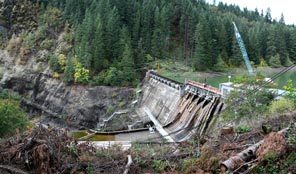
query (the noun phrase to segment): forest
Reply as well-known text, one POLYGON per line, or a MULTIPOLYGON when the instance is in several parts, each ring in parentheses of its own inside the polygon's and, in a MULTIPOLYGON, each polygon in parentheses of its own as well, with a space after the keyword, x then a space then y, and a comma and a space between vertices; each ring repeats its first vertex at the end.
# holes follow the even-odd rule
POLYGON ((122 86, 133 86, 137 84, 141 73, 157 60, 165 60, 180 61, 198 71, 222 71, 228 68, 244 66, 243 59, 235 36, 232 22, 236 23, 244 41, 248 53, 253 66, 268 66, 275 67, 288 66, 296 62, 296 26, 286 25, 283 14, 278 21, 271 18, 272 13, 270 9, 259 11, 260 10, 251 11, 245 8, 241 10, 238 6, 225 4, 221 2, 216 5, 209 4, 203 0, 127 0, 123 1, 119 0, 40 0, 41 14, 51 14, 50 26, 56 32, 61 32, 63 25, 72 32, 66 36, 73 47, 62 55, 53 55, 50 59, 50 63, 53 70, 58 73, 64 74, 64 80, 69 83, 74 82, 99 85, 122 86), (63 20, 54 20, 57 16, 63 20))

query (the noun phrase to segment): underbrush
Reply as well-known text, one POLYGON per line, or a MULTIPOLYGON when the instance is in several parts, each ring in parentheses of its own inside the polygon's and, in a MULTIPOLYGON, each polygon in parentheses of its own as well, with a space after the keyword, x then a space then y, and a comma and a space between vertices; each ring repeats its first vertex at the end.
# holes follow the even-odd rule
POLYGON ((18 95, 14 93, 7 91, 8 90, 3 90, 0 94, 0 137, 2 137, 10 135, 14 133, 19 133, 26 129, 26 125, 27 126, 29 122, 26 114, 24 110, 20 108, 20 100, 22 98, 18 95))

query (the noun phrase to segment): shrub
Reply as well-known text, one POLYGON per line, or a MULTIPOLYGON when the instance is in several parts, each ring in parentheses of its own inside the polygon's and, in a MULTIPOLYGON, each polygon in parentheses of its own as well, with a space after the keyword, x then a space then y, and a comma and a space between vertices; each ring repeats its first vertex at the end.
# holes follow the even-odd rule
POLYGON ((278 54, 274 55, 276 56, 271 56, 270 61, 269 59, 269 64, 270 66, 275 68, 280 67, 281 67, 280 55, 278 54))
POLYGON ((217 63, 215 64, 213 69, 217 71, 221 71, 220 72, 224 71, 227 67, 226 63, 224 62, 221 56, 222 55, 219 55, 217 61, 217 63))
POLYGON ((45 12, 40 18, 41 22, 49 27, 55 29, 53 30, 58 31, 59 27, 60 29, 63 23, 61 19, 62 13, 58 8, 54 7, 49 7, 45 12))
POLYGON ((59 60, 57 56, 53 54, 54 55, 50 55, 49 62, 49 64, 51 68, 54 72, 61 72, 59 73, 63 72, 62 69, 61 64, 60 66, 59 60))
POLYGON ((64 74, 64 78, 63 79, 66 83, 70 83, 74 82, 74 81, 75 65, 73 61, 71 60, 73 59, 68 59, 66 63, 64 74))
POLYGON ((288 131, 288 141, 287 141, 290 145, 295 147, 296 149, 296 123, 291 123, 291 124, 288 131))
POLYGON ((73 43, 74 39, 74 34, 71 32, 67 33, 66 33, 63 38, 63 40, 67 42, 67 43, 71 43, 69 44, 73 43))
POLYGON ((101 85, 105 85, 104 80, 105 80, 106 72, 103 71, 101 72, 97 75, 93 77, 90 83, 90 84, 94 86, 101 85))
POLYGON ((227 97, 225 101, 225 102, 228 107, 224 110, 222 114, 224 119, 224 121, 229 121, 234 119, 251 118, 249 117, 255 118, 260 116, 264 114, 268 111, 269 107, 270 104, 273 99, 273 97, 272 93, 266 90, 261 90, 251 89, 247 86, 242 86, 241 89, 245 89, 240 91, 236 90, 231 91, 231 92, 227 97))
POLYGON ((285 98, 283 98, 281 99, 272 101, 271 105, 269 109, 270 113, 274 114, 278 113, 282 113, 292 111, 295 109, 293 101, 290 100, 285 98))
POLYGON ((170 167, 169 166, 169 163, 167 161, 159 160, 153 160, 152 162, 152 166, 155 171, 158 172, 164 172, 166 168, 170 167))
POLYGON ((251 127, 247 125, 239 125, 238 127, 237 125, 236 132, 239 133, 243 133, 250 132, 251 131, 251 127))
POLYGON ((0 137, 13 133, 17 128, 21 130, 24 130, 26 127, 28 123, 28 118, 27 120, 26 114, 19 106, 19 102, 11 99, 6 99, 4 100, 0 100, 0 137))
POLYGON ((66 58, 64 54, 59 54, 58 57, 58 62, 63 72, 65 70, 66 62, 66 58))
POLYGON ((47 37, 47 27, 44 25, 40 25, 34 33, 35 35, 36 41, 41 41, 42 39, 42 41, 46 39, 47 37))
POLYGON ((182 171, 185 173, 192 173, 191 169, 192 170, 194 170, 195 167, 196 169, 197 159, 193 158, 188 158, 190 159, 185 159, 182 161, 181 170, 182 171))
POLYGON ((50 39, 46 39, 42 41, 40 45, 41 50, 42 49, 49 50, 53 47, 54 43, 54 41, 50 39))
POLYGON ((5 89, 1 91, 0 96, 0 100, 7 99, 12 99, 18 101, 22 100, 21 99, 21 96, 19 94, 15 93, 12 92, 6 89, 5 89))
POLYGON ((22 39, 20 37, 12 36, 12 38, 10 39, 6 48, 6 50, 10 52, 11 53, 18 53, 18 52, 20 48, 22 43, 22 39))
POLYGON ((284 90, 288 91, 287 92, 285 96, 284 97, 288 99, 289 99, 294 102, 294 107, 296 107, 296 87, 293 86, 293 82, 292 80, 288 80, 287 84, 284 86, 284 90))
POLYGON ((35 34, 31 32, 29 33, 28 33, 23 36, 23 40, 22 47, 26 48, 27 49, 31 50, 35 47, 36 39, 35 34))
POLYGON ((59 79, 60 78, 60 74, 56 72, 53 72, 52 77, 56 79, 59 79))
POLYGON ((121 80, 122 72, 118 70, 118 69, 114 67, 110 67, 106 73, 106 75, 104 81, 104 82, 106 85, 117 86, 121 84, 121 80))
POLYGON ((120 106, 118 107, 122 109, 126 104, 126 102, 125 101, 120 101, 122 102, 119 102, 118 106, 120 106))
POLYGON ((74 78, 75 82, 86 84, 89 82, 90 75, 89 74, 89 70, 83 67, 81 63, 76 63, 75 68, 74 78))
POLYGON ((108 106, 106 113, 108 114, 112 114, 115 110, 115 108, 114 107, 110 105, 111 106, 108 106))
POLYGON ((260 62, 258 66, 261 67, 267 67, 268 65, 264 59, 264 58, 261 57, 260 60, 260 62))

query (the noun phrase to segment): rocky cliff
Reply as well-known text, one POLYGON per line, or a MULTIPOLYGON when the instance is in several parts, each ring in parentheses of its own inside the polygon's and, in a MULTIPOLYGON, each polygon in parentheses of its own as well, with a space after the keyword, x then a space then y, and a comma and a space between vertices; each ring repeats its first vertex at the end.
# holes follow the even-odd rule
MULTIPOLYGON (((2 78, 1 83, 2 88, 8 88, 20 93, 25 98, 22 103, 28 110, 31 114, 43 113, 44 115, 62 119, 66 121, 69 126, 73 126, 79 128, 83 127, 92 128, 96 127, 100 120, 109 117, 112 113, 118 109, 127 107, 134 97, 134 89, 130 88, 121 88, 100 86, 96 87, 77 85, 73 85, 69 86, 62 81, 58 79, 51 77, 52 73, 46 62, 35 62, 43 56, 42 50, 40 51, 34 56, 30 57, 26 63, 19 63, 20 58, 16 55, 10 55, 6 50, 0 50, 0 58, 2 78)), ((122 123, 118 123, 114 130, 122 129, 126 127, 122 123)))

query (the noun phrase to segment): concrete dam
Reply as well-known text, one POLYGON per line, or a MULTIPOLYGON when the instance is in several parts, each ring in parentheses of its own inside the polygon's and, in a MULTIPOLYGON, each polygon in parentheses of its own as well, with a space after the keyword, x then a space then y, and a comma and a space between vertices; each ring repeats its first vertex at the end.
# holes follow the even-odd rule
POLYGON ((141 116, 143 120, 152 121, 157 131, 167 140, 173 142, 177 142, 184 141, 190 138, 192 135, 197 134, 201 135, 205 133, 210 123, 214 116, 220 113, 224 106, 221 94, 219 90, 213 87, 193 81, 188 81, 183 84, 180 83, 162 76, 153 71, 148 71, 144 80, 142 88, 142 93, 137 111, 137 113, 141 116))
MULTIPOLYGON (((135 112, 139 117, 143 123, 148 123, 153 127, 147 128, 133 129, 121 131, 109 132, 96 132, 95 134, 101 136, 112 135, 112 140, 121 142, 144 141, 157 141, 163 139, 169 142, 181 142, 189 139, 194 135, 201 135, 205 133, 213 118, 220 113, 224 106, 222 96, 220 90, 216 88, 207 85, 192 81, 187 81, 183 84, 167 78, 158 74, 154 71, 151 70, 147 72, 140 91, 138 91, 139 95, 135 112)), ((111 117, 113 118, 114 113, 111 117)))

